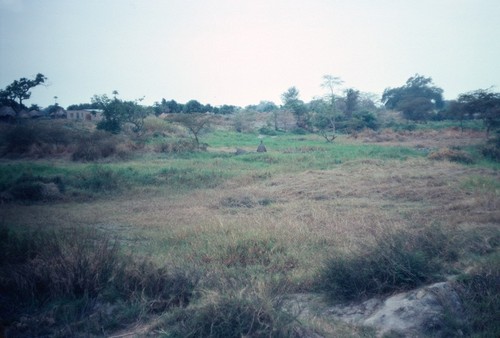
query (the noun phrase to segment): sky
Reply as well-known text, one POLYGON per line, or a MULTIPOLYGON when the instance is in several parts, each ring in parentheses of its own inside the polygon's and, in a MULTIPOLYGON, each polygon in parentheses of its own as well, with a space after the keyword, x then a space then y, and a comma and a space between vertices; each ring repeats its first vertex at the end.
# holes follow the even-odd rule
POLYGON ((299 90, 301 99, 307 102, 326 93, 321 86, 323 76, 327 74, 340 77, 345 83, 337 89, 353 88, 380 96, 386 88, 403 86, 409 77, 418 74, 432 78, 435 85, 443 89, 445 99, 455 99, 459 94, 473 90, 489 88, 500 91, 500 0, 0 0, 0 89, 21 77, 34 78, 38 72, 48 77, 46 85, 33 88, 31 99, 23 102, 28 105, 35 103, 43 107, 56 103, 64 107, 72 104, 89 102, 93 95, 110 94, 116 89, 124 100, 144 99, 144 104, 152 104, 164 98, 182 103, 195 99, 204 104, 245 106, 266 100, 281 104, 280 95, 293 85, 299 90))

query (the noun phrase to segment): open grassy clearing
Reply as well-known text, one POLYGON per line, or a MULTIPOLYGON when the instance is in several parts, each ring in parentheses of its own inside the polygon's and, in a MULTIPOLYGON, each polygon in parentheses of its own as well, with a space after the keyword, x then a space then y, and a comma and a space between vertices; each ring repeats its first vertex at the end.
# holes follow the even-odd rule
MULTIPOLYGON (((320 271, 332 256, 352 257, 382 242, 402 235, 411 246, 420 241, 428 243, 429 251, 442 267, 428 276, 426 280, 437 280, 469 270, 481 263, 481 259, 498 251, 500 243, 500 190, 498 166, 469 165, 428 159, 425 153, 412 145, 372 144, 342 137, 334 144, 327 144, 317 136, 285 135, 263 138, 269 152, 262 154, 251 153, 237 156, 233 154, 236 146, 254 151, 259 140, 256 135, 217 132, 206 136, 210 152, 185 155, 150 154, 120 162, 89 164, 47 161, 9 161, 1 164, 3 185, 26 173, 48 177, 59 176, 76 197, 48 203, 16 204, 0 204, 0 224, 18 229, 46 229, 79 228, 96 229, 98 234, 118 239, 123 251, 150 257, 155 264, 197 270, 202 277, 199 282, 200 297, 193 308, 209 309, 220 302, 232 307, 235 297, 254 305, 266 300, 270 309, 277 305, 270 300, 284 293, 318 291, 320 271), (91 182, 104 176, 106 180, 90 189, 77 184, 86 172, 91 182)), ((345 336, 364 336, 366 332, 357 328, 347 328, 345 336)), ((155 327, 168 331, 169 325, 160 320, 155 327)), ((182 322, 187 313, 179 313, 177 321, 182 322)), ((334 329, 322 327, 325 333, 334 329)), ((286 330, 298 331, 287 326, 286 330)))

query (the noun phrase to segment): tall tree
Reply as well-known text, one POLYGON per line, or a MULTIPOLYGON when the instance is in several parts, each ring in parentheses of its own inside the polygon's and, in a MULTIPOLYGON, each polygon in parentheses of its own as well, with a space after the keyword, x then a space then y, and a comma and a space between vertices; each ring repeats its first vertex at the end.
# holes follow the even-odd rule
POLYGON ((48 78, 39 72, 34 79, 22 78, 14 81, 3 90, 1 91, 0 96, 5 99, 9 99, 18 102, 20 109, 24 108, 23 104, 23 100, 28 100, 31 96, 31 89, 45 82, 48 78))
POLYGON ((91 99, 93 105, 99 107, 103 112, 103 120, 98 123, 97 128, 114 133, 119 133, 125 124, 131 124, 133 132, 141 132, 144 124, 144 120, 150 112, 144 107, 139 105, 137 101, 124 101, 117 98, 118 93, 114 90, 113 94, 115 98, 111 99, 106 95, 96 95, 91 99))
POLYGON ((429 118, 431 113, 436 109, 442 108, 444 104, 442 93, 444 93, 442 89, 433 85, 432 78, 422 76, 418 74, 409 78, 404 86, 396 88, 386 88, 383 94, 382 100, 387 108, 394 109, 403 113, 403 116, 409 120, 425 120, 429 118))
POLYGON ((493 129, 500 127, 500 93, 492 92, 489 90, 480 89, 475 91, 459 95, 458 102, 461 106, 460 108, 469 115, 483 120, 487 137, 493 129))
POLYGON ((190 100, 184 105, 183 109, 183 113, 204 113, 204 105, 199 102, 196 100, 190 100))
POLYGON ((323 99, 315 99, 308 103, 308 106, 311 112, 312 116, 312 124, 314 131, 323 137, 329 143, 333 142, 336 137, 335 133, 336 127, 335 115, 332 112, 330 102, 323 99))
POLYGON ((347 119, 350 119, 355 111, 357 110, 360 93, 359 91, 352 88, 349 88, 344 91, 345 95, 345 109, 344 113, 345 113, 347 119))
POLYGON ((306 109, 303 101, 299 99, 299 90, 295 87, 290 87, 287 91, 282 94, 281 97, 283 104, 284 109, 288 110, 294 115, 296 119, 296 123, 299 128, 307 128, 308 119, 307 118, 306 109))
MULTIPOLYGON (((325 88, 328 92, 326 96, 326 100, 329 105, 329 110, 323 114, 322 120, 328 121, 331 126, 333 136, 336 131, 336 118, 338 113, 338 109, 337 105, 335 92, 339 86, 343 83, 343 80, 339 77, 334 76, 329 74, 323 76, 323 81, 321 87, 325 88)), ((332 139, 332 140, 336 137, 333 137, 332 139)))

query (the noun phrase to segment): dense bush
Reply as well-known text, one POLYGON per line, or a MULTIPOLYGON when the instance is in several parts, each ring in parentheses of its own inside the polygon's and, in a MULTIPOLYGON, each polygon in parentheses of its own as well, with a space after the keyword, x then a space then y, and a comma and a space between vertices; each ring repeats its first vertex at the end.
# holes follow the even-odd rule
POLYGON ((75 336, 73 330, 102 335, 107 328, 130 324, 130 320, 137 321, 142 316, 164 310, 173 306, 184 306, 189 303, 199 277, 194 271, 157 266, 146 259, 138 259, 122 253, 118 242, 96 233, 72 230, 60 233, 38 232, 17 233, 5 228, 0 228, 0 317, 13 328, 12 336, 53 336, 56 332, 61 336, 75 336), (132 317, 123 323, 116 323, 116 319, 132 311, 132 317), (81 327, 82 323, 87 323, 91 326, 81 327))
POLYGON ((50 121, 40 121, 37 123, 27 123, 15 125, 5 129, 2 139, 3 151, 3 155, 12 157, 23 156, 38 157, 38 158, 60 154, 68 151, 68 147, 71 143, 73 139, 79 135, 79 131, 72 131, 60 124, 50 121))
POLYGON ((495 161, 499 162, 500 160, 500 131, 497 131, 496 136, 493 138, 487 141, 485 145, 483 145, 480 149, 483 156, 492 160, 495 161))
POLYGON ((98 130, 91 134, 82 135, 77 141, 76 148, 72 155, 72 161, 95 161, 101 159, 110 157, 118 153, 118 149, 119 139, 115 136, 109 133, 98 130))
POLYGON ((375 244, 356 253, 352 252, 339 254, 329 258, 321 270, 318 285, 331 299, 342 300, 350 300, 367 298, 376 295, 414 288, 433 279, 436 273, 440 272, 441 266, 439 260, 451 260, 456 258, 456 253, 452 250, 445 235, 438 236, 440 232, 438 228, 433 228, 416 235, 413 235, 405 231, 378 235, 375 244))
POLYGON ((4 147, 4 154, 23 154, 28 152, 31 146, 37 142, 38 136, 37 130, 35 128, 22 125, 18 125, 10 129, 6 132, 3 138, 4 147))
POLYGON ((60 198, 62 193, 64 193, 66 187, 63 179, 59 176, 52 176, 48 177, 36 176, 29 173, 23 172, 20 176, 11 183, 6 189, 7 194, 14 200, 25 202, 29 202, 45 200, 52 200, 60 198))

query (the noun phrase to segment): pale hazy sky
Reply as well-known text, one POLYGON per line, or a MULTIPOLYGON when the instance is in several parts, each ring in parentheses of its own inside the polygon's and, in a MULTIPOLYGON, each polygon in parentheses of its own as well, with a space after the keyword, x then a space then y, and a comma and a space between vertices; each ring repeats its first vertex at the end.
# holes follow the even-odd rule
POLYGON ((500 85, 500 0, 492 0, 0 0, 0 87, 4 88, 15 79, 34 76, 40 72, 49 77, 48 86, 35 88, 31 99, 26 104, 36 103, 44 107, 53 103, 55 95, 62 106, 89 101, 94 94, 103 94, 118 90, 121 98, 129 100, 144 97, 147 104, 166 98, 184 103, 191 99, 214 105, 229 104, 244 106, 268 99, 280 105, 280 95, 293 85, 298 88, 304 102, 324 93, 320 85, 323 75, 330 74, 341 77, 345 86, 380 95, 385 88, 402 86, 415 72, 433 78, 435 84, 444 89, 445 99, 455 99, 458 94, 472 90, 500 85))

